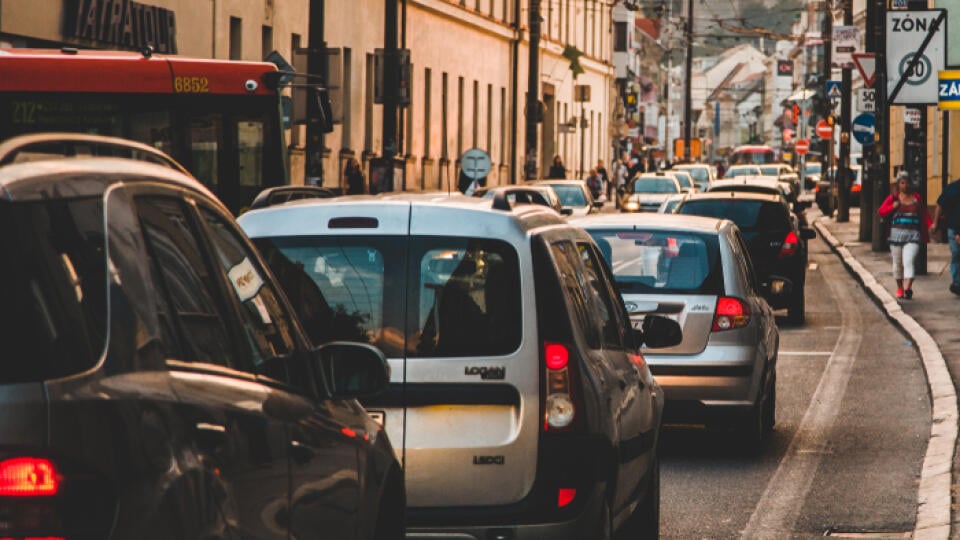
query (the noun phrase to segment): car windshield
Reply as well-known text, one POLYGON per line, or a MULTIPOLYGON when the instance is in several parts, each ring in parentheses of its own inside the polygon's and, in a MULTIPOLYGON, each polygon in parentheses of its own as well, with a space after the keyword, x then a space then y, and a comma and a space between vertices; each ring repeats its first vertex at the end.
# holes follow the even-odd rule
POLYGON ((626 293, 641 293, 664 292, 706 294, 718 295, 723 293, 722 272, 720 268, 718 241, 716 236, 677 231, 647 231, 631 230, 588 230, 610 265, 620 290, 626 293))
POLYGON ((675 211, 680 214, 697 215, 731 220, 744 232, 776 230, 783 229, 790 220, 785 206, 778 202, 743 199, 724 198, 715 199, 688 200, 675 211))
POLYGON ((409 242, 392 237, 350 236, 325 236, 260 238, 255 241, 286 292, 311 340, 316 344, 339 340, 366 342, 377 346, 389 357, 423 357, 505 355, 515 350, 520 344, 521 312, 518 256, 511 245, 497 240, 445 237, 411 237, 409 242), (403 303, 405 286, 408 303, 403 303))
POLYGON ((661 194, 672 193, 680 193, 677 183, 672 178, 660 177, 641 177, 634 180, 632 186, 634 193, 657 193, 661 194))
POLYGON ((709 181, 709 175, 706 169, 702 167, 690 167, 688 168, 681 168, 681 170, 690 174, 697 183, 704 182, 704 183, 709 181))
POLYGON ((673 174, 678 180, 682 188, 692 188, 693 186, 692 176, 683 172, 677 172, 673 174))
POLYGON ((737 176, 752 175, 761 175, 760 167, 754 166, 732 166, 727 170, 725 174, 725 178, 733 178, 737 176))
POLYGON ((807 163, 804 168, 804 174, 819 174, 821 171, 821 165, 818 161, 813 163, 807 163))
POLYGON ((552 186, 557 194, 562 206, 567 207, 582 207, 588 204, 584 191, 580 186, 565 184, 553 184, 552 186))
POLYGON ((774 176, 779 176, 780 172, 780 167, 776 166, 765 166, 760 168, 760 170, 763 175, 774 176))
POLYGON ((41 381, 77 373, 95 365, 105 348, 107 321, 107 277, 103 206, 100 198, 58 199, 39 202, 0 203, 0 250, 6 254, 7 262, 0 267, 0 338, 3 344, 5 361, 0 368, 0 383, 41 381))

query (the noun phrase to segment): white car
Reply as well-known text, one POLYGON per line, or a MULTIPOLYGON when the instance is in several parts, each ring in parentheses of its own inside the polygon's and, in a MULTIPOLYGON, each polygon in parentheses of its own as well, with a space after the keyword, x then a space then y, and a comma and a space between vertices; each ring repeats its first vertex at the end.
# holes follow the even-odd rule
POLYGON ((622 212, 657 212, 662 203, 671 196, 683 193, 679 182, 674 175, 666 173, 643 173, 636 177, 627 184, 625 194, 622 201, 621 208, 622 212))
POLYGON ((716 168, 708 164, 691 164, 681 164, 673 166, 673 170, 679 170, 688 172, 693 177, 694 181, 697 185, 699 191, 706 191, 710 183, 717 179, 717 173, 716 168))
POLYGON ((532 182, 533 185, 545 185, 553 188, 559 198, 564 215, 583 216, 596 212, 598 212, 603 203, 594 200, 585 182, 581 180, 572 180, 552 179, 532 182))

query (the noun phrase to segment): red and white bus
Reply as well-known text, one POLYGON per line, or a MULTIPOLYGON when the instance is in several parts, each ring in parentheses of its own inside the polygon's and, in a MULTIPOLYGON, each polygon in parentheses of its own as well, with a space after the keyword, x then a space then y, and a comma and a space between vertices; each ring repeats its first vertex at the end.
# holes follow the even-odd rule
POLYGON ((208 187, 235 213, 250 203, 262 188, 289 183, 286 147, 284 143, 278 69, 273 63, 232 61, 112 51, 14 49, 0 49, 0 141, 19 134, 55 131, 93 133, 137 140, 170 154, 208 187))

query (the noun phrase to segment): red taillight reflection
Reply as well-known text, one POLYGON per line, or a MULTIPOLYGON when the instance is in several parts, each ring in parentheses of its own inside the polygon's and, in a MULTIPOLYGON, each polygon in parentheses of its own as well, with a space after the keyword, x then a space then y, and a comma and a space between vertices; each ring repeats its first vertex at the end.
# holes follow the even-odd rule
POLYGON ((560 488, 558 491, 558 499, 557 503, 559 508, 565 507, 572 503, 575 498, 576 494, 576 489, 570 488, 560 488))
POLYGON ((749 307, 740 300, 733 297, 720 297, 718 299, 712 329, 714 331, 724 331, 742 327, 748 324, 750 316, 750 312, 749 307))
POLYGON ((4 460, 0 464, 0 496, 44 496, 55 495, 59 488, 59 480, 56 469, 50 460, 39 458, 22 457, 4 460))
POLYGON ((555 370, 559 370, 564 368, 568 365, 569 359, 569 353, 565 345, 553 343, 545 343, 545 362, 548 369, 555 370))
POLYGON ((850 192, 853 193, 858 193, 860 192, 862 187, 861 184, 853 184, 851 187, 850 192))
POLYGON ((795 255, 799 246, 799 238, 793 231, 789 231, 785 238, 780 253, 780 257, 787 257, 795 255))

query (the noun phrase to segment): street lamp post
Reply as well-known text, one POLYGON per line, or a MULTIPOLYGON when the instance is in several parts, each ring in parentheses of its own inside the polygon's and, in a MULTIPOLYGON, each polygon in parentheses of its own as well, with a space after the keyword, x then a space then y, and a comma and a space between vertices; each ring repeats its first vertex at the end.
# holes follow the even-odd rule
POLYGON ((684 162, 691 162, 691 134, 692 124, 691 120, 692 112, 692 81, 693 31, 693 8, 694 0, 688 0, 687 19, 685 27, 686 48, 685 71, 686 85, 685 83, 684 124, 684 162))

